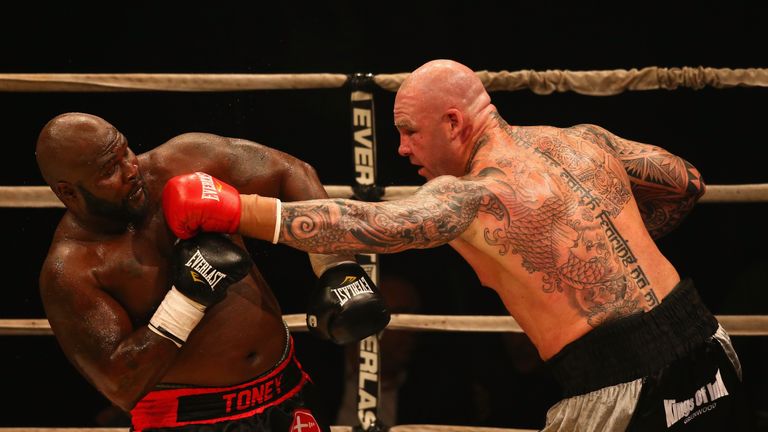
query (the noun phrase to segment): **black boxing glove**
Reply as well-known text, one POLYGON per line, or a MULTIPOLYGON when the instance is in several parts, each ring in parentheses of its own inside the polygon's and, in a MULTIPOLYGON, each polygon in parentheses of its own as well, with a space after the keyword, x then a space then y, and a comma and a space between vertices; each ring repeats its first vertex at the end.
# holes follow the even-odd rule
POLYGON ((342 262, 326 270, 319 279, 317 285, 308 298, 307 315, 307 324, 310 332, 321 339, 330 340, 337 344, 342 345, 361 340, 384 329, 390 321, 390 316, 380 292, 363 268, 355 262, 342 262))
POLYGON ((229 286, 245 277, 250 269, 251 263, 248 253, 223 234, 215 233, 201 233, 187 240, 179 240, 173 248, 173 286, 159 306, 149 323, 150 330, 172 341, 179 347, 184 343, 193 329, 202 318, 206 308, 223 299, 229 286))
POLYGON ((251 265, 251 260, 247 252, 233 242, 225 235, 213 233, 201 233, 192 238, 178 241, 174 248, 174 286, 177 290, 188 298, 206 307, 210 306, 223 298, 228 287, 246 277, 251 265))

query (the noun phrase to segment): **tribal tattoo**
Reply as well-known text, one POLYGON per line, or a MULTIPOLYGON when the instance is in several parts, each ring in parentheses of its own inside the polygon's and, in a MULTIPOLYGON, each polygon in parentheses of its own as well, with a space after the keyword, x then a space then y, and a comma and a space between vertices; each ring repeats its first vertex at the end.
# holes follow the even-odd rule
POLYGON ((367 203, 351 200, 336 200, 308 201, 301 203, 284 203, 282 210, 283 223, 281 233, 281 242, 296 248, 321 253, 352 253, 361 251, 377 253, 392 253, 414 248, 429 248, 444 244, 454 239, 464 232, 480 211, 502 217, 502 211, 493 194, 477 182, 462 180, 447 175, 433 180, 422 187, 410 198, 396 201, 373 203, 367 203))
POLYGON ((595 125, 579 125, 566 130, 571 134, 600 146, 609 152, 615 154, 622 163, 630 179, 633 193, 646 226, 653 238, 659 238, 671 231, 689 214, 696 202, 705 193, 705 186, 700 174, 691 164, 659 147, 639 143, 620 138, 595 125))

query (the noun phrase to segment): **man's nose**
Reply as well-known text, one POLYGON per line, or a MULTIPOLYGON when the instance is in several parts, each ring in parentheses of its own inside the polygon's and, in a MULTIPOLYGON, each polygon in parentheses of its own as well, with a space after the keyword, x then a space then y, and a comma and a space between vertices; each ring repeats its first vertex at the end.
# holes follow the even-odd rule
POLYGON ((123 172, 127 180, 131 180, 137 176, 138 170, 138 164, 136 160, 126 159, 124 162, 125 166, 123 172))
POLYGON ((411 149, 409 143, 408 143, 406 138, 401 138, 400 140, 400 144, 398 148, 398 154, 405 157, 409 156, 411 153, 411 149))

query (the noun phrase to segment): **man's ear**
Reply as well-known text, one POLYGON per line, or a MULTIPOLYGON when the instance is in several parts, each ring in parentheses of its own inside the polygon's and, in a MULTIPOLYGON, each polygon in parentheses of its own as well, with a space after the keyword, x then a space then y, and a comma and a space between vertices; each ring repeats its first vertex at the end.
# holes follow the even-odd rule
POLYGON ((447 120, 449 131, 450 138, 453 140, 459 136, 464 127, 464 119, 463 115, 459 109, 451 108, 446 111, 445 116, 447 120))
POLYGON ((57 181, 52 189, 53 191, 60 200, 66 205, 73 203, 77 199, 76 191, 73 185, 66 181, 57 181))

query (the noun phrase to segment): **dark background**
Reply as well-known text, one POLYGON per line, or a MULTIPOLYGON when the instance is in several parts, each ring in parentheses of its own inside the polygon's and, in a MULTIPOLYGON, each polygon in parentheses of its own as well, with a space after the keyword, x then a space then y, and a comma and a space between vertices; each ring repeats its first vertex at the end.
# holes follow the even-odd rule
MULTIPOLYGON (((212 3, 204 5, 138 2, 88 4, 73 2, 26 2, 0 14, 0 73, 70 72, 309 73, 405 73, 434 58, 452 58, 476 70, 590 70, 696 66, 727 68, 768 67, 768 8, 764 3, 732 0, 687 2, 572 2, 567 7, 549 1, 405 2, 252 3, 247 7, 212 3)), ((33 146, 38 131, 49 118, 64 111, 85 111, 104 117, 121 130, 137 153, 148 150, 182 132, 201 131, 246 138, 284 150, 314 165, 324 184, 351 184, 354 176, 350 138, 349 94, 345 89, 208 93, 0 93, 3 163, 0 185, 43 185, 34 161, 33 146)), ((765 137, 767 88, 700 89, 682 88, 597 97, 569 93, 540 96, 527 91, 492 93, 492 99, 509 124, 566 126, 594 122, 624 137, 665 147, 697 166, 709 184, 765 183, 765 137)), ((457 424, 540 428, 547 408, 555 399, 553 388, 523 336, 475 333, 419 333, 401 395, 399 423, 457 424)), ((693 276, 707 305, 717 314, 768 314, 768 279, 765 220, 768 213, 767 203, 698 205, 680 228, 658 243, 683 276, 693 276)), ((0 411, 0 426, 108 426, 102 416, 109 404, 69 365, 52 337, 0 336, 0 377, 5 395, 0 411)), ((422 314, 505 314, 494 292, 481 286, 465 262, 448 247, 381 257, 381 272, 401 275, 414 282, 422 298, 422 314)), ((7 243, 0 318, 43 318, 37 288, 37 275, 62 209, 4 209, 0 209, 7 243)), ((304 256, 286 248, 249 245, 288 314, 302 312, 301 292, 313 279, 304 256)), ((397 138, 391 116, 394 93, 375 90, 381 185, 414 185, 422 183, 407 161, 396 155, 397 138)), ((326 394, 324 409, 333 416, 340 401, 343 355, 340 348, 296 334, 300 356, 326 394)), ((765 337, 735 337, 754 411, 767 431, 768 344, 765 337)))

